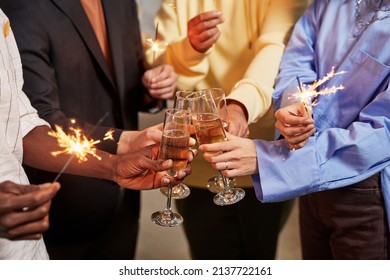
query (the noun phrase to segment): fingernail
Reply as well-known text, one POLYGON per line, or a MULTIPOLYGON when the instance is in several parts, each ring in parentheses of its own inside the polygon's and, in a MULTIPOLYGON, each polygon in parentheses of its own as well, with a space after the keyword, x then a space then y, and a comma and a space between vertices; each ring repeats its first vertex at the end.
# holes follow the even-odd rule
POLYGON ((165 161, 164 160, 163 166, 166 167, 170 166, 172 162, 172 161, 173 160, 169 159, 165 161))
POLYGON ((56 190, 59 190, 61 186, 59 182, 54 182, 54 183, 56 190))
POLYGON ((170 182, 170 180, 169 179, 165 177, 163 180, 164 185, 165 184, 169 184, 170 182))

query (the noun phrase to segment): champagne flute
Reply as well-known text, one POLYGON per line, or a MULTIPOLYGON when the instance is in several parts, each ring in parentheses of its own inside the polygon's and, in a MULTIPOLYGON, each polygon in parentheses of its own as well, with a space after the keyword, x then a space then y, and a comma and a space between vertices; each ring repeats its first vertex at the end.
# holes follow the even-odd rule
MULTIPOLYGON (((191 114, 197 140, 199 145, 226 141, 225 131, 220 117, 218 109, 211 94, 208 90, 203 90, 196 92, 194 92, 192 96, 188 97, 190 105, 191 114)), ((215 195, 214 199, 214 203, 221 206, 230 205, 240 201, 245 195, 244 190, 235 187, 231 187, 228 179, 218 170, 219 175, 222 179, 223 185, 223 190, 215 195)))
MULTIPOLYGON (((186 100, 186 97, 190 95, 194 91, 186 90, 180 90, 175 93, 177 94, 176 95, 175 102, 173 107, 176 109, 189 110, 188 103, 186 100)), ((175 199, 183 199, 189 196, 190 194, 190 188, 185 184, 181 182, 181 183, 178 184, 172 187, 172 198, 175 199)), ((168 194, 168 187, 161 187, 160 190, 163 194, 167 196, 168 194)), ((194 132, 193 127, 194 126, 190 125, 188 126, 190 135, 195 133, 194 132)))
MULTIPOLYGON (((226 96, 224 91, 220 88, 211 88, 205 89, 209 92, 212 97, 219 112, 219 116, 221 120, 224 129, 227 130, 229 125, 229 118, 227 109, 226 96)), ((217 193, 221 192, 223 189, 223 180, 219 172, 217 174, 209 178, 207 182, 207 188, 210 192, 217 193)), ((230 186, 236 186, 236 180, 233 178, 228 178, 230 186)))
MULTIPOLYGON (((182 169, 187 165, 187 161, 189 146, 189 137, 188 127, 191 122, 191 117, 189 111, 185 110, 171 109, 167 109, 165 113, 164 122, 162 141, 161 141, 159 157, 164 160, 171 159, 174 163, 169 171, 169 175, 176 176, 178 171, 182 169)), ((171 210, 172 190, 172 186, 168 186, 167 202, 164 210, 155 212, 151 215, 151 219, 155 224, 166 227, 173 227, 179 225, 184 221, 180 214, 176 213, 171 210)))

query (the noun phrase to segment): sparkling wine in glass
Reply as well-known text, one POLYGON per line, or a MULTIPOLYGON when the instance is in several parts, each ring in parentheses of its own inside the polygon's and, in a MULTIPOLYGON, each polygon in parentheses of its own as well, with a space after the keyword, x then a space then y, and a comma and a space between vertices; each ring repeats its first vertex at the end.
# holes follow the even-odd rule
MULTIPOLYGON (((159 157, 164 160, 170 159, 174 162, 168 173, 172 176, 176 176, 178 171, 179 171, 186 167, 189 147, 189 136, 188 127, 191 122, 191 117, 189 111, 185 110, 167 109, 165 113, 163 132, 162 141, 161 141, 159 157)), ((151 219, 155 224, 166 227, 171 227, 179 225, 184 221, 181 215, 172 211, 171 207, 172 191, 173 186, 168 186, 167 201, 166 206, 164 210, 155 212, 151 215, 151 219)))
MULTIPOLYGON (((186 97, 192 94, 193 91, 185 90, 180 90, 175 93, 177 94, 176 95, 175 102, 173 107, 176 109, 189 110, 188 103, 186 100, 186 97)), ((190 189, 187 185, 182 182, 172 187, 172 198, 175 199, 183 199, 189 196, 190 194, 190 189)), ((160 190, 163 194, 167 196, 168 194, 168 187, 161 187, 160 190)), ((190 124, 188 128, 189 130, 190 135, 196 134, 195 133, 192 125, 190 124)))
MULTIPOLYGON (((229 117, 227 109, 226 96, 225 92, 220 88, 211 88, 205 89, 212 97, 218 110, 221 121, 224 129, 227 131, 229 124, 229 117)), ((223 189, 223 179, 218 172, 217 174, 209 178, 207 182, 207 188, 210 192, 217 193, 221 192, 223 189)), ((230 186, 236 186, 236 180, 233 178, 227 178, 230 186)))
MULTIPOLYGON (((203 90, 198 92, 192 97, 190 97, 190 110, 197 140, 200 145, 226 141, 226 135, 218 109, 213 98, 208 90, 203 90)), ((230 186, 230 181, 218 169, 218 175, 222 178, 223 189, 214 196, 214 203, 221 206, 234 204, 239 201, 245 196, 245 192, 242 189, 230 186)))

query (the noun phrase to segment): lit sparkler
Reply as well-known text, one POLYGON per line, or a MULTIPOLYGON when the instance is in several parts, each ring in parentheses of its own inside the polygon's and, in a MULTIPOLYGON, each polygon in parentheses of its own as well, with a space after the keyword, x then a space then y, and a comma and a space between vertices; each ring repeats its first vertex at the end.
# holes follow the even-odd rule
POLYGON ((167 45, 167 43, 162 41, 158 39, 158 33, 159 23, 157 23, 155 31, 155 35, 154 39, 152 38, 150 38, 146 39, 146 44, 149 46, 153 53, 153 64, 155 64, 156 58, 156 53, 165 49, 167 45))
POLYGON ((344 89, 344 86, 341 85, 337 86, 333 86, 329 88, 325 88, 318 90, 319 87, 332 78, 337 75, 340 75, 346 73, 345 71, 335 72, 333 66, 331 71, 324 77, 310 85, 305 85, 300 82, 299 77, 297 77, 298 81, 298 92, 291 95, 291 98, 299 99, 304 105, 307 110, 312 110, 312 107, 318 104, 315 98, 320 95, 324 95, 333 94, 340 90, 344 89))
MULTIPOLYGON (((101 157, 96 154, 96 149, 95 145, 101 142, 101 140, 88 140, 86 136, 82 134, 81 129, 69 128, 74 133, 66 134, 60 126, 56 125, 55 126, 56 131, 51 131, 47 134, 57 139, 58 144, 63 150, 51 152, 52 156, 57 156, 63 154, 67 154, 75 156, 78 160, 79 163, 84 162, 88 160, 88 155, 91 155, 101 161, 101 157)), ((111 139, 113 141, 113 130, 109 130, 104 136, 103 141, 111 139)))
POLYGON ((176 9, 175 1, 174 0, 170 0, 172 1, 169 1, 168 6, 174 9, 176 9))
MULTIPOLYGON (((92 156, 99 160, 102 158, 96 154, 97 149, 95 145, 103 141, 110 140, 114 140, 113 136, 114 130, 112 129, 108 130, 105 134, 102 140, 95 140, 91 139, 89 140, 87 136, 83 134, 81 129, 77 129, 72 127, 70 129, 72 133, 66 134, 60 126, 55 125, 55 131, 49 131, 48 134, 53 137, 56 138, 59 146, 62 150, 50 152, 53 156, 57 156, 63 154, 67 154, 71 156, 65 164, 54 180, 55 183, 63 173, 70 163, 73 158, 76 157, 79 163, 84 162, 88 160, 88 156, 92 156)), ((95 129, 96 127, 102 123, 104 119, 109 115, 106 113, 91 130, 91 134, 95 129)), ((76 121, 72 119, 71 122, 73 125, 76 121)))

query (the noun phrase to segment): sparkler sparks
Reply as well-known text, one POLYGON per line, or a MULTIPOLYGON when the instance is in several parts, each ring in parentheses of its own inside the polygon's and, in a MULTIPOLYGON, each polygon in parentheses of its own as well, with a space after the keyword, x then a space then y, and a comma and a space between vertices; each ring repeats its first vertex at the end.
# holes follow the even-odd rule
MULTIPOLYGON (((57 156, 63 154, 67 154, 75 156, 78 160, 79 163, 84 162, 88 160, 88 155, 91 155, 101 161, 101 157, 96 154, 96 149, 95 145, 101 142, 101 140, 88 140, 86 136, 82 134, 81 129, 69 128, 74 133, 70 134, 66 134, 60 126, 56 125, 55 126, 56 131, 51 131, 47 134, 57 139, 59 146, 64 149, 62 150, 51 152, 52 156, 57 156)), ((105 135, 103 141, 110 139, 113 140, 113 130, 109 130, 105 135)))
POLYGON ((156 54, 157 52, 165 50, 167 43, 162 41, 158 39, 158 33, 159 23, 157 23, 155 32, 155 36, 153 40, 153 38, 147 38, 146 40, 146 44, 149 46, 153 53, 153 64, 155 64, 156 58, 156 54))
POLYGON ((176 5, 175 5, 174 1, 170 1, 168 4, 168 6, 174 9, 176 9, 176 5))
MULTIPOLYGON (((96 154, 97 149, 96 149, 95 145, 101 142, 101 140, 90 140, 82 133, 81 129, 76 129, 72 127, 70 129, 74 134, 66 134, 60 126, 56 125, 55 126, 56 131, 52 131, 48 132, 49 135, 57 139, 59 146, 64 149, 62 150, 51 152, 52 156, 57 156, 61 154, 67 154, 72 155, 65 164, 57 175, 53 182, 56 182, 59 178, 64 172, 69 165, 73 158, 76 157, 79 163, 84 162, 88 160, 88 155, 91 155, 101 161, 101 157, 96 154)), ((114 130, 110 129, 104 136, 103 141, 108 140, 114 140, 113 136, 114 130)), ((104 116, 97 122, 90 132, 91 133, 95 130, 97 126, 101 124, 108 115, 107 111, 104 116)), ((76 122, 73 118, 70 123, 75 124, 76 122)))
POLYGON ((299 99, 305 106, 306 110, 311 110, 312 107, 317 105, 315 98, 320 95, 324 95, 333 94, 340 90, 344 89, 344 86, 341 85, 337 86, 333 86, 329 88, 325 88, 318 90, 319 87, 332 78, 337 75, 340 75, 346 73, 346 71, 335 72, 333 66, 331 71, 324 77, 310 85, 304 85, 300 82, 297 76, 299 86, 298 87, 298 92, 291 95, 291 98, 299 99))

